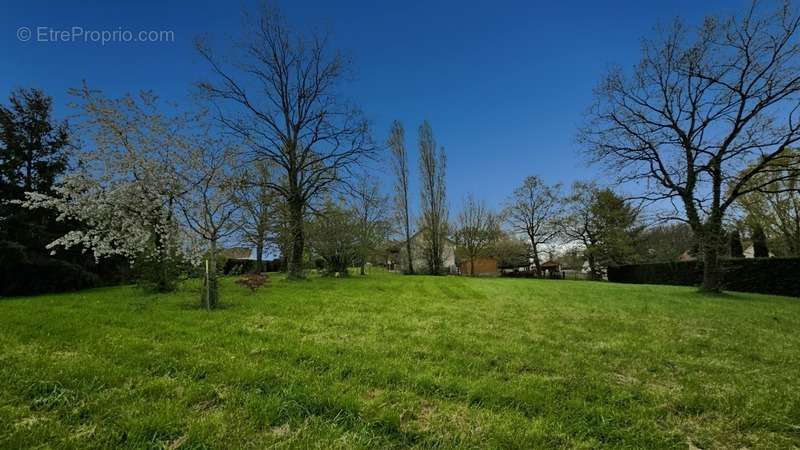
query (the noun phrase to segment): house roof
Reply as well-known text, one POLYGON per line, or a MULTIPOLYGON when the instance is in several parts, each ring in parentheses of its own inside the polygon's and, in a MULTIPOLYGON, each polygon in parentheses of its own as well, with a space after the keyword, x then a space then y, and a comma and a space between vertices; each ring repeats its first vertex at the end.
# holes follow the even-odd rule
POLYGON ((223 249, 219 252, 222 255, 227 258, 236 259, 248 259, 251 255, 252 249, 245 247, 231 247, 223 249))

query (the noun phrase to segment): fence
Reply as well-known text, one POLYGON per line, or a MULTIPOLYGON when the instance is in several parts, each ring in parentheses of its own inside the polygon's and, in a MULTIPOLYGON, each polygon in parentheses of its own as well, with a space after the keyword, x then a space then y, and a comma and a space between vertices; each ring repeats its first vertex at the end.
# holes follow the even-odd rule
POLYGON ((515 278, 551 279, 582 280, 591 280, 590 274, 577 271, 570 271, 548 272, 541 274, 531 271, 500 272, 502 277, 515 278))

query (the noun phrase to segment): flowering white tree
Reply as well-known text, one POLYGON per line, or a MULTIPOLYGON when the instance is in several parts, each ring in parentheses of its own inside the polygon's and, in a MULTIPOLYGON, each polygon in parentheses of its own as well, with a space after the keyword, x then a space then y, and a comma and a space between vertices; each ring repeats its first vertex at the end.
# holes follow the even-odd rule
POLYGON ((175 176, 174 155, 184 152, 188 146, 183 131, 193 121, 192 117, 179 114, 168 116, 159 111, 160 105, 156 96, 148 92, 112 100, 85 86, 71 92, 77 97, 81 120, 78 127, 88 139, 79 148, 77 169, 66 176, 54 189, 54 195, 28 193, 22 205, 29 208, 49 208, 58 212, 58 220, 73 220, 86 226, 70 232, 49 244, 49 249, 80 247, 92 252, 97 259, 119 254, 134 264, 155 263, 157 269, 154 275, 156 287, 162 291, 174 287, 169 271, 175 257, 198 259, 198 247, 182 228, 176 216, 177 201, 189 188, 181 178, 175 176))

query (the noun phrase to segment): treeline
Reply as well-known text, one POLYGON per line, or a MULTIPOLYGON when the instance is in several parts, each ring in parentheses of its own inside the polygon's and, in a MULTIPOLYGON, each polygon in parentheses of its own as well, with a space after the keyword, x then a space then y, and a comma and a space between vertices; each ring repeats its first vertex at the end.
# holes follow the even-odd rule
MULTIPOLYGON (((722 283, 725 290, 800 297, 800 286, 797 275, 800 271, 800 258, 756 258, 752 259, 732 258, 722 260, 723 274, 722 283)), ((675 261, 666 263, 635 264, 609 268, 608 279, 614 282, 644 284, 663 284, 697 286, 702 282, 703 268, 703 261, 675 261)))
POLYGON ((0 296, 21 295, 66 290, 71 290, 118 282, 129 277, 128 264, 122 259, 112 258, 100 264, 91 257, 76 249, 54 252, 49 244, 65 234, 88 225, 73 221, 49 209, 29 210, 16 202, 24 200, 26 192, 51 196, 60 177, 68 171, 75 141, 72 130, 66 122, 54 120, 52 99, 37 89, 18 89, 11 93, 7 104, 0 105, 0 296))
POLYGON ((16 90, 0 111, 0 238, 1 295, 80 288, 132 277, 148 288, 163 291, 176 289, 184 276, 203 278, 202 302, 209 310, 218 304, 217 275, 224 267, 221 249, 241 243, 255 248, 258 272, 266 256, 279 254, 289 279, 303 278, 310 267, 326 275, 347 276, 349 267, 387 263, 393 256, 405 272, 440 274, 451 271, 453 258, 472 263, 484 254, 494 256, 503 268, 525 267, 541 273, 546 262, 557 258, 600 279, 608 268, 631 263, 695 258, 703 261, 703 290, 718 291, 722 286, 722 258, 799 255, 800 249, 800 153, 792 148, 800 141, 800 126, 794 115, 800 81, 795 75, 800 46, 764 44, 796 41, 800 18, 787 8, 766 12, 757 4, 742 16, 706 21, 703 28, 677 26, 662 38, 644 41, 645 54, 632 73, 613 69, 600 84, 586 124, 577 133, 591 161, 605 165, 613 175, 609 183, 578 182, 566 189, 531 175, 500 205, 492 207, 469 195, 451 215, 445 180, 447 157, 426 120, 417 129, 418 162, 410 161, 403 124, 392 123, 385 159, 363 113, 341 93, 354 67, 326 35, 289 28, 278 10, 265 3, 242 29, 240 38, 219 49, 200 39, 196 49, 212 73, 195 85, 199 106, 169 105, 150 92, 110 97, 85 85, 70 91, 76 119, 69 126, 52 118, 52 100, 39 90, 16 90), (384 160, 393 175, 393 195, 382 194, 379 176, 384 160), (636 185, 636 202, 609 188, 636 185), (419 193, 409 190, 413 178, 419 179, 419 193))
MULTIPOLYGON (((359 185, 358 179, 368 179, 364 171, 378 150, 362 112, 341 95, 341 86, 349 80, 350 63, 323 34, 290 30, 278 9, 264 3, 244 28, 238 41, 218 50, 199 39, 196 49, 211 69, 211 77, 196 84, 198 107, 168 104, 149 91, 112 98, 85 85, 70 91, 76 119, 70 128, 51 119, 52 101, 39 91, 19 91, 4 112, 3 135, 3 239, 8 243, 2 257, 7 277, 23 274, 28 286, 49 275, 22 266, 19 256, 21 250, 32 259, 52 256, 65 264, 78 264, 97 276, 114 260, 131 269, 143 286, 161 291, 175 290, 183 277, 198 275, 203 278, 202 303, 209 309, 218 304, 217 274, 222 270, 220 252, 225 246, 245 244, 254 247, 259 264, 269 253, 281 253, 290 278, 302 278, 313 253, 336 265, 322 240, 331 236, 327 228, 347 195, 348 211, 355 210, 356 197, 361 201, 356 218, 347 215, 347 228, 358 227, 357 247, 372 239, 374 179, 359 185)), ((55 290, 78 288, 94 283, 64 284, 47 288, 55 290)), ((33 292, 11 291, 4 282, 3 295, 33 292)))
MULTIPOLYGON (((217 276, 226 269, 227 247, 244 245, 255 249, 255 263, 246 269, 257 273, 277 266, 263 261, 276 254, 289 279, 304 278, 308 269, 316 269, 324 275, 347 276, 352 265, 366 273, 368 265, 386 263, 386 243, 396 230, 392 202, 381 190, 381 145, 374 143, 369 124, 358 107, 347 101, 340 91, 353 67, 323 34, 290 30, 277 8, 264 4, 242 33, 240 42, 218 50, 200 39, 196 50, 208 64, 213 75, 195 85, 200 107, 169 104, 150 91, 111 97, 85 84, 69 91, 75 122, 69 126, 52 118, 52 100, 38 90, 17 90, 3 112, 2 234, 3 296, 85 288, 102 282, 135 281, 145 288, 163 292, 177 289, 184 278, 195 276, 203 279, 202 304, 211 310, 219 303, 217 276), (58 275, 63 281, 51 283, 44 280, 58 275), (55 270, 54 263, 70 269, 55 270)), ((449 236, 444 180, 445 151, 437 145, 431 125, 424 121, 419 128, 421 215, 413 219, 406 209, 406 225, 420 228, 430 244, 423 249, 431 273, 441 272, 444 243, 449 236)), ((389 143, 396 161, 402 146, 402 162, 407 165, 402 128, 396 123, 394 144, 389 143)))

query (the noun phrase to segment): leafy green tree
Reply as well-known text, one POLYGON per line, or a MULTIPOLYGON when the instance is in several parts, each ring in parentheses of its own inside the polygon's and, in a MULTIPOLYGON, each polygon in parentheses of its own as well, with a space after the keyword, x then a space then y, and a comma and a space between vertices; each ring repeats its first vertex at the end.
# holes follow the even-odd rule
POLYGON ((637 249, 637 258, 642 261, 649 262, 661 262, 676 261, 684 253, 688 251, 694 256, 696 253, 696 245, 692 230, 688 224, 679 222, 675 223, 656 224, 646 228, 640 233, 636 241, 637 249))
POLYGON ((39 89, 19 89, 12 92, 7 105, 0 105, 0 270, 4 279, 0 281, 0 295, 23 295, 91 286, 98 281, 98 274, 105 280, 119 280, 127 275, 127 267, 116 260, 98 267, 94 260, 78 251, 52 253, 47 244, 64 234, 79 229, 81 225, 64 217, 59 219, 57 212, 47 209, 27 209, 23 204, 27 195, 51 195, 62 177, 66 174, 72 148, 70 140, 71 132, 66 122, 60 122, 53 118, 53 101, 39 89), (19 273, 38 273, 39 283, 32 283, 19 273))
POLYGON ((497 259, 498 268, 505 269, 514 269, 522 267, 528 267, 530 263, 529 258, 530 251, 528 243, 523 239, 516 238, 505 233, 501 232, 499 237, 492 245, 488 252, 497 259))
POLYGON ((800 256, 800 152, 796 149, 785 149, 781 158, 772 161, 767 164, 767 169, 752 178, 748 183, 748 188, 755 189, 737 201, 746 215, 745 221, 752 227, 761 226, 776 253, 780 255, 793 256, 800 256))
POLYGON ((335 276, 348 276, 348 267, 357 260, 359 253, 359 235, 353 231, 358 229, 358 219, 351 209, 347 208, 343 201, 338 202, 328 199, 309 222, 308 232, 310 249, 314 257, 320 258, 323 264, 324 274, 335 276))
POLYGON ((566 200, 567 211, 562 221, 562 230, 568 241, 576 242, 583 248, 592 278, 601 279, 606 267, 634 262, 636 258, 636 237, 642 231, 638 223, 638 210, 609 189, 598 188, 594 183, 577 182, 573 184, 572 191, 566 200))
POLYGON ((752 238, 754 255, 753 256, 757 258, 764 257, 769 257, 769 251, 767 243, 767 238, 763 227, 759 224, 754 226, 752 233, 752 238))
POLYGON ((591 209, 599 234, 599 242, 590 250, 595 252, 601 264, 606 267, 631 263, 635 261, 636 257, 635 242, 642 228, 638 222, 638 210, 623 198, 609 189, 601 189, 595 192, 591 209))
POLYGON ((730 256, 733 258, 744 258, 744 251, 743 246, 741 240, 741 236, 737 227, 730 233, 730 256))
POLYGON ((8 201, 23 200, 25 192, 50 194, 57 178, 67 169, 70 144, 70 136, 67 122, 56 122, 52 116, 52 99, 37 89, 18 89, 11 94, 8 105, 0 105, 0 224, 0 239, 16 242, 35 252, 46 254, 45 246, 66 227, 62 224, 57 224, 53 212, 44 210, 32 211, 8 201))
POLYGON ((0 194, 5 199, 22 197, 22 192, 49 192, 57 176, 64 172, 67 166, 69 134, 66 122, 56 123, 52 117, 52 99, 37 89, 19 89, 11 94, 8 106, 0 106, 0 194))

